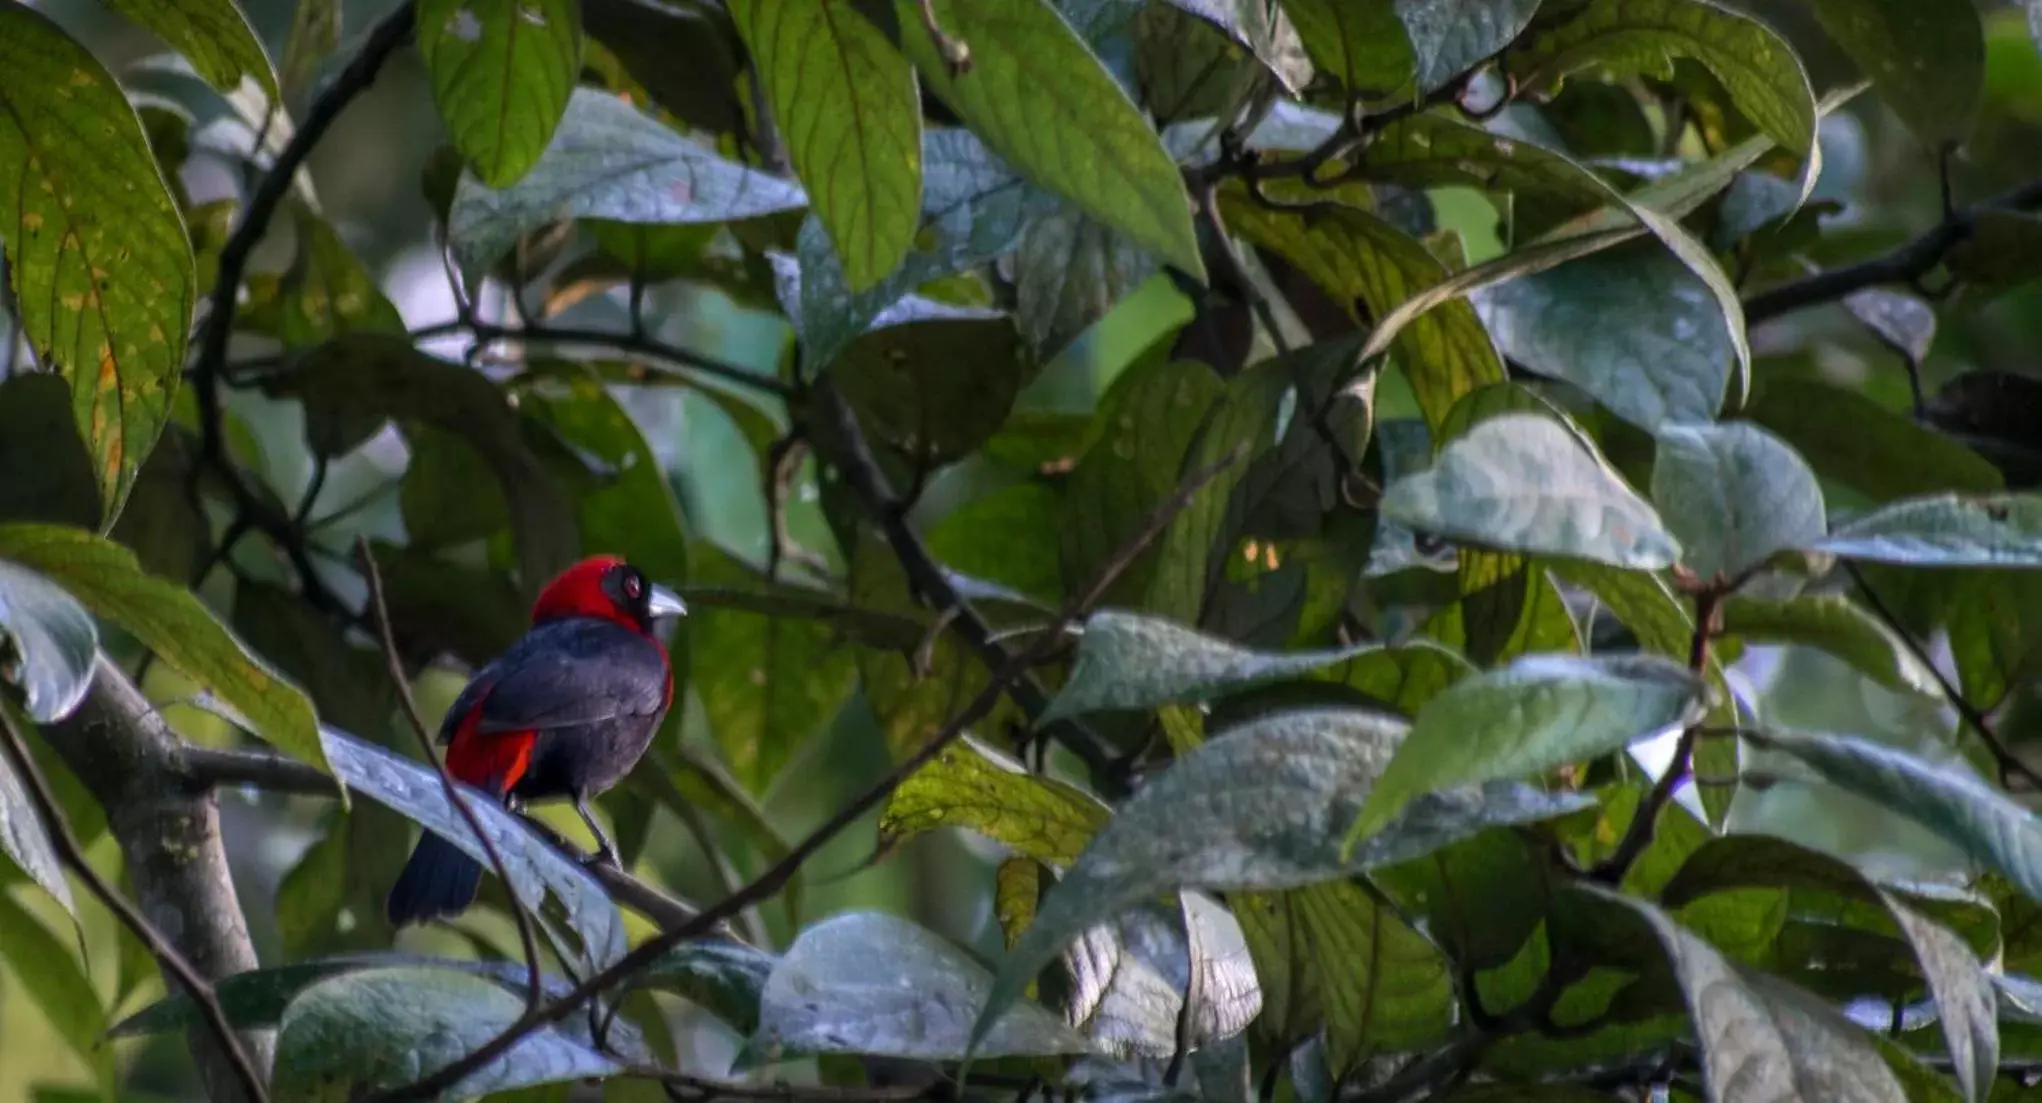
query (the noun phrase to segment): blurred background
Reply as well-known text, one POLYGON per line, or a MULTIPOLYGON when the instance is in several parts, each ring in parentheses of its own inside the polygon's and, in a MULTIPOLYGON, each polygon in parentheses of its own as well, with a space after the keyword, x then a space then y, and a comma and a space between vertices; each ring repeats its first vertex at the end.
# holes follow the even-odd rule
MULTIPOLYGON (((344 115, 310 163, 322 211, 414 329, 455 317, 422 179, 444 136, 416 55, 404 50, 344 115)), ((44 925, 42 931, 0 930, 0 1101, 94 1099, 117 1064, 121 1099, 181 1098, 192 1083, 182 1037, 172 1034, 84 1053, 69 1043, 79 1024, 52 1021, 66 1003, 30 1000, 32 986, 51 982, 31 964, 38 954, 65 953, 70 924, 16 885, 11 890, 44 925)), ((1870 93, 1824 122, 1817 204, 1823 234, 1807 253, 1824 265, 1846 263, 1887 249, 1935 223, 1941 208, 1938 163, 1870 93)), ((763 560, 769 539, 757 456, 729 407, 691 389, 620 386, 617 394, 654 451, 681 504, 692 546, 713 545, 747 561, 763 560)), ((954 892, 959 880, 986 883, 991 852, 953 834, 925 835, 875 863, 870 828, 848 832, 812 865, 801 920, 857 905, 897 911, 982 950, 998 945, 987 892, 954 892)), ((171 100, 192 116, 192 152, 181 179, 194 204, 239 196, 250 129, 200 81, 179 71, 158 41, 91 0, 34 2, 95 52, 141 102, 171 100)), ((1817 652, 1753 648, 1736 667, 1737 683, 1782 723, 1871 734, 1924 750, 1949 745, 1954 718, 1923 698, 1890 693, 1817 652)), ((1956 201, 1977 201, 2042 173, 2042 59, 2016 4, 1980 3, 1987 31, 1987 91, 1979 128, 1949 166, 1956 201)), ((1839 306, 1795 313, 1750 334, 1760 377, 1814 376, 1851 386, 1890 409, 1911 404, 1904 362, 1839 306)), ((264 961, 279 960, 278 888, 327 826, 331 802, 228 794, 222 808, 239 892, 264 961)), ((1992 297, 1945 300, 1920 383, 1929 396, 1967 372, 1988 371, 2042 379, 2042 282, 1992 297)), ((784 836, 800 834, 886 768, 889 759, 870 711, 855 696, 760 797, 765 814, 784 836)), ((1023 408, 1084 411, 1132 355, 1189 316, 1189 302, 1158 277, 1067 349, 1023 398, 1023 408)), ((1736 819, 1906 870, 1948 868, 1947 853, 1843 798, 1784 786, 1741 796, 1736 819)), ((790 336, 778 312, 743 304, 708 286, 678 280, 651 289, 648 312, 663 339, 772 373, 790 336)), ((314 514, 345 517, 321 533, 325 553, 341 564, 355 532, 402 542, 398 481, 410 459, 404 441, 389 428, 329 471, 314 514)), ((72 1001, 76 1017, 119 1016, 161 995, 161 985, 101 908, 86 906, 82 949, 99 1001, 72 1001)), ((298 405, 236 390, 234 411, 251 435, 263 476, 289 502, 313 477, 298 405)), ((640 861, 689 898, 715 897, 718 881, 678 823, 664 811, 654 813, 640 861)), ((1804 59, 1818 93, 1851 77, 1849 62, 1824 39, 1805 8, 1786 1, 1734 3, 1786 33, 1804 59)), ((1476 262, 1500 251, 1498 210, 1475 191, 1442 188, 1428 195, 1438 225, 1459 232, 1476 262)), ((175 704, 189 690, 158 665, 145 687, 190 739, 231 739, 201 712, 175 704)), ((405 932, 399 945, 465 951, 468 936, 497 947, 512 945, 507 925, 472 912, 462 931, 405 932)), ((927 527, 993 476, 966 463, 941 475, 919 509, 927 527)), ((838 561, 809 478, 797 482, 792 534, 803 547, 838 561)), ((294 0, 244 0, 250 20, 278 58, 297 14, 294 0)), ((721 1072, 736 1044, 706 1017, 686 1041, 696 1072, 721 1072)), ((621 293, 584 300, 559 321, 621 329, 628 321, 621 293)), ((343 2, 340 57, 391 5, 385 0, 343 2)), ((436 718, 462 684, 461 670, 433 670, 420 686, 427 715, 436 718)), ((256 269, 280 269, 293 250, 284 230, 257 255, 256 269)), ((690 699, 681 726, 690 743, 709 746, 700 701, 690 699)), ((1532 136, 1550 132, 1534 106, 1513 105, 1509 122, 1532 136)), ((231 579, 217 572, 206 597, 229 609, 237 596, 231 579)), ((544 814, 570 838, 587 839, 570 810, 544 814)), ((1410 416, 1409 397, 1386 392, 1381 417, 1410 416)), ((772 907, 762 919, 783 945, 791 917, 772 907)), ((1832 509, 1862 505, 1834 488, 1832 509)), ((94 855, 109 859, 114 842, 101 834, 94 855)), ((460 344, 428 346, 457 356, 460 344)))

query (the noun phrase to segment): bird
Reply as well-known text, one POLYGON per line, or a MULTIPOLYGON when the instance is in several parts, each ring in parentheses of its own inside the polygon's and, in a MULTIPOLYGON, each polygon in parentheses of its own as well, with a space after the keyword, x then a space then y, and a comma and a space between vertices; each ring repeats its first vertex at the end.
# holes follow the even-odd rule
MULTIPOLYGON (((532 627, 502 654, 475 672, 444 718, 439 732, 448 771, 457 780, 491 794, 514 810, 531 800, 570 798, 599 845, 593 861, 616 864, 616 850, 586 802, 621 780, 643 755, 671 704, 674 685, 668 652, 652 630, 658 620, 687 615, 685 602, 618 556, 584 558, 552 579, 539 594, 531 613, 532 627)), ((426 830, 387 896, 386 916, 393 927, 457 915, 474 902, 483 866, 446 838, 426 830)))

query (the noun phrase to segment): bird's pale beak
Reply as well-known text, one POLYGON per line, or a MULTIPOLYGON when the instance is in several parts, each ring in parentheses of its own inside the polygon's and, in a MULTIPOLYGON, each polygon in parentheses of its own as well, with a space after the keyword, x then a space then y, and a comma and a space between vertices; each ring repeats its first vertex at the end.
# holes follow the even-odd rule
POLYGON ((663 586, 653 585, 647 599, 647 616, 651 619, 686 616, 688 612, 686 605, 678 595, 663 586))

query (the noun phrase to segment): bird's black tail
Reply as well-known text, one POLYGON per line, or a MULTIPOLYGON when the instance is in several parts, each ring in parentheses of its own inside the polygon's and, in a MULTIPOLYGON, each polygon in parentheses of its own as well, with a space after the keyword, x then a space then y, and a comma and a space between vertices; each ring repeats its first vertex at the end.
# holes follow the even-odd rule
POLYGON ((452 843, 429 831, 423 834, 388 897, 386 912, 389 922, 395 927, 457 914, 467 908, 476 897, 482 872, 482 865, 452 843))

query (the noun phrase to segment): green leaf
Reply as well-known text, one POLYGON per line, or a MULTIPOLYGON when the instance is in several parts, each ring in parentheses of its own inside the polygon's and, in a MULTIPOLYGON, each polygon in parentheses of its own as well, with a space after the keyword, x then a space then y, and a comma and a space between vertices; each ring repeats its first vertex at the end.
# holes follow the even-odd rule
POLYGON ((1954 490, 1963 493, 1991 493, 2003 489, 2002 473, 1982 456, 1954 440, 1872 400, 1855 389, 1806 380, 1763 376, 1742 415, 1778 435, 1800 453, 1821 478, 1848 486, 1881 501, 1954 490))
POLYGON ((1551 86, 1564 77, 1587 68, 1670 76, 1675 57, 1691 58, 1707 67, 1722 83, 1736 108, 1765 134, 1798 159, 1806 159, 1814 146, 1817 112, 1808 79, 1790 45, 1761 22, 1705 0, 1590 0, 1563 20, 1514 44, 1508 64, 1526 92, 1551 86))
POLYGON ((1527 413, 1511 413, 1487 419, 1447 444, 1430 470, 1398 480, 1386 489, 1381 508, 1384 516, 1410 528, 1477 543, 1500 550, 1574 557, 1630 568, 1657 570, 1678 560, 1681 549, 1650 506, 1637 496, 1580 438, 1554 419, 1527 413))
POLYGON ((1922 567, 2042 567, 2042 495, 1963 496, 1941 495, 1900 501, 1834 528, 1828 537, 1811 545, 1809 549, 1850 559, 1922 567))
POLYGON ((1241 690, 1298 677, 1386 648, 1373 643, 1332 650, 1278 653, 1253 650, 1166 619, 1107 609, 1091 616, 1084 624, 1076 659, 1067 681, 1037 722, 1038 727, 1069 716, 1110 709, 1145 710, 1172 703, 1200 703, 1241 690))
POLYGON ((932 16, 945 33, 964 42, 970 52, 970 70, 954 76, 925 31, 914 3, 897 4, 904 48, 929 87, 957 112, 990 147, 1036 185, 1067 199, 1091 215, 1121 231, 1196 279, 1204 280, 1204 269, 1191 223, 1191 202, 1177 167, 1127 94, 1045 0, 931 0, 932 16))
POLYGON ((1883 342, 1910 362, 1917 365, 1926 358, 1934 339, 1937 327, 1935 309, 1929 302, 1912 294, 1874 287, 1853 292, 1843 298, 1843 306, 1883 342))
POLYGON ((37 919, 5 893, 0 893, 0 957, 8 965, 10 996, 16 991, 28 997, 28 1002, 39 1009, 61 1039, 84 1065, 93 1070, 102 1084, 110 1085, 113 1078, 112 1054, 100 1045, 107 1016, 89 976, 79 967, 77 956, 37 919))
POLYGON ((248 277, 249 299, 239 318, 243 328, 273 334, 289 348, 309 347, 345 333, 365 331, 402 334, 407 330, 401 314, 385 295, 371 272, 340 237, 331 224, 302 204, 294 202, 290 208, 299 248, 294 263, 282 274, 256 273, 248 277))
POLYGON ((73 417, 90 454, 100 490, 103 522, 110 525, 129 495, 136 473, 164 427, 183 364, 197 282, 185 226, 133 108, 109 72, 46 16, 8 0, 0 5, 0 70, 10 74, 0 93, 0 209, 13 214, 1 229, 22 331, 43 365, 57 370, 71 384, 73 417))
POLYGON ((1853 736, 1775 730, 1766 732, 1760 744, 1789 753, 1817 771, 1826 781, 1872 801, 1890 813, 1907 816, 1983 865, 2001 872, 2032 899, 2042 900, 2042 830, 2033 814, 1972 774, 1955 767, 1932 765, 1902 751, 1853 736))
POLYGON ((529 443, 519 417, 500 388, 480 371, 425 355, 403 337, 378 333, 357 333, 331 340, 299 359, 292 371, 276 376, 269 384, 270 393, 299 398, 307 407, 308 436, 315 452, 331 456, 347 450, 346 441, 325 435, 322 425, 366 427, 371 431, 386 419, 420 423, 460 436, 482 456, 502 488, 518 550, 522 585, 531 593, 577 558, 581 537, 566 496, 529 443))
POLYGON ((913 774, 889 797, 879 816, 879 845, 882 852, 917 834, 943 826, 972 829, 1042 862, 1062 867, 1074 861, 1087 842, 1112 816, 1095 798, 1065 783, 1027 772, 1022 766, 968 738, 948 746, 933 762, 913 774))
POLYGON ((1091 1037, 1095 1048, 1117 1058, 1166 1059, 1183 1045, 1205 1048, 1239 1035, 1262 1009, 1261 993, 1238 921, 1211 896, 1184 891, 1177 906, 1150 901, 1089 929, 1062 955, 1071 990, 1065 1016, 1091 1037))
POLYGON ((1395 10, 1407 33, 1416 60, 1419 92, 1426 95, 1442 88, 1472 68, 1498 54, 1523 32, 1540 6, 1537 0, 1397 0, 1395 10))
POLYGON ((1978 1103, 1991 1094, 1998 1071, 2000 1042, 1996 1014, 1997 999, 1988 974, 1964 941, 1949 930, 1912 910, 1889 892, 1880 895, 1911 944, 1933 996, 1956 1076, 1967 1100, 1978 1103))
POLYGON ((85 609, 68 592, 41 575, 0 557, 0 627, 7 649, 0 675, 21 689, 29 717, 44 724, 63 719, 76 709, 90 687, 98 648, 97 627, 85 609))
POLYGON ((1652 489, 1654 501, 1683 549, 1682 563, 1702 578, 1743 576, 1781 551, 1806 547, 1824 537, 1827 527, 1821 491, 1813 473, 1792 449, 1757 426, 1739 421, 1716 425, 1663 425, 1658 430, 1652 489))
POLYGON ((896 268, 912 246, 921 210, 921 116, 913 68, 849 0, 789 4, 775 0, 735 0, 727 8, 756 65, 775 120, 786 138, 791 165, 815 200, 815 213, 829 232, 851 291, 864 291, 896 268))
MULTIPOLYGON (((614 961, 627 951, 624 924, 615 904, 602 887, 575 859, 562 853, 524 824, 523 818, 490 799, 471 799, 465 802, 493 842, 511 880, 509 888, 528 910, 539 911, 548 891, 561 901, 590 961, 600 966, 614 961)), ((454 844, 477 861, 487 864, 490 856, 476 839, 467 819, 448 803, 438 775, 430 768, 328 726, 321 733, 334 773, 349 789, 397 811, 454 844)))
MULTIPOLYGON (((827 621, 798 615, 762 615, 742 609, 703 607, 690 618, 691 672, 716 741, 737 779, 753 794, 763 793, 809 737, 821 729, 841 708, 855 681, 854 655, 839 643, 836 630, 827 621)), ((729 555, 706 545, 696 545, 694 580, 701 585, 752 586, 756 573, 729 555)))
POLYGON ((130 551, 83 530, 37 525, 0 526, 0 556, 30 567, 57 581, 98 615, 120 625, 172 666, 218 696, 249 719, 251 732, 296 758, 329 772, 310 700, 241 644, 190 591, 143 572, 130 551))
POLYGON ((1889 1101, 1900 1103, 1908 1096, 1864 1033, 1819 1000, 1776 979, 1739 969, 1707 942, 1648 903, 1598 888, 1582 887, 1573 891, 1615 909, 1628 909, 1660 943, 1686 997, 1701 1048, 1702 1076, 1710 1103, 1735 1103, 1746 1099, 1889 1101))
POLYGON ((809 201, 798 186, 728 160, 663 125, 618 98, 585 88, 573 91, 552 141, 529 171, 506 189, 494 191, 465 174, 455 194, 449 227, 458 260, 466 271, 483 270, 508 252, 518 236, 567 218, 599 218, 634 224, 725 222, 803 208, 809 201))
MULTIPOLYGON (((71 419, 69 389, 59 377, 41 372, 17 372, 0 383, 0 469, 12 476, 0 485, 0 521, 34 521, 90 526, 99 522, 98 488, 90 459, 71 419)), ((12 339, 11 333, 0 336, 0 344, 12 339)))
POLYGON ((1283 6, 1295 23, 1303 43, 1321 69, 1331 74, 1354 95, 1366 98, 1386 97, 1407 90, 1416 76, 1417 59, 1410 38, 1390 0, 1286 0, 1283 6))
POLYGON ((1699 719, 1706 692, 1700 680, 1685 668, 1657 656, 1636 655, 1594 659, 1539 654, 1458 682, 1420 710, 1409 736, 1390 759, 1350 831, 1350 839, 1366 839, 1420 795, 1467 784, 1543 773, 1559 766, 1616 751, 1637 740, 1699 719))
MULTIPOLYGON (((1589 170, 1558 151, 1512 136, 1507 136, 1449 114, 1423 112, 1385 126, 1355 158, 1368 178, 1415 187, 1463 185, 1511 194, 1519 220, 1529 207, 1548 214, 1575 216, 1598 209, 1610 201, 1612 189, 1589 170)), ((1427 0, 1427 7, 1443 7, 1439 0, 1427 0)))
POLYGON ((107 0, 107 6, 153 31, 191 62, 193 69, 218 92, 233 93, 244 78, 253 78, 273 103, 279 96, 277 76, 261 41, 235 0, 107 0))
POLYGON ((922 319, 870 330, 853 341, 826 371, 866 425, 870 438, 889 447, 914 468, 925 469, 945 465, 967 456, 1000 428, 1035 365, 1008 317, 993 315, 922 319))
POLYGON ((1939 690, 1933 674, 1886 624, 1842 595, 1805 594, 1786 599, 1770 599, 1736 594, 1723 604, 1723 634, 1755 642, 1816 647, 1844 660, 1860 672, 1890 690, 1935 695, 1939 690))
POLYGON ((1154 256, 1129 237, 1067 204, 1053 214, 1030 223, 1021 235, 1013 261, 1016 287, 1015 311, 1031 344, 1044 356, 1052 356, 1106 315, 1156 273, 1154 256))
MULTIPOLYGON (((450 970, 401 967, 360 970, 325 979, 305 989, 285 1010, 278 1030, 272 1090, 282 1098, 309 1099, 343 1098, 396 1087, 450 1064, 495 1037, 524 1013, 523 1000, 493 982, 450 970)), ((448 1098, 466 1098, 540 1084, 606 1077, 623 1071, 617 1063, 551 1027, 541 1027, 447 1091, 448 1098)))
MULTIPOLYGON (((969 1028, 993 981, 986 967, 925 929, 896 917, 869 911, 838 915, 805 929, 774 968, 761 994, 759 1027, 753 1040, 769 1058, 817 1053, 845 1053, 929 1061, 955 1061, 965 1056, 969 1028)), ((999 1008, 998 1017, 978 1038, 977 1053, 988 1056, 1027 1056, 1090 1052, 1092 1046, 1055 1016, 1032 1004, 999 1008)))
POLYGON ((1475 303, 1505 356, 1541 374, 1573 383, 1621 418, 1651 432, 1664 422, 1711 421, 1720 409, 1736 352, 1721 312, 1701 278, 1656 243, 1636 242, 1597 252, 1546 271, 1483 289, 1475 303))
MULTIPOLYGON (((1315 75, 1300 35, 1282 5, 1269 5, 1260 0, 1170 0, 1171 7, 1205 22, 1257 59, 1289 96, 1300 95, 1315 75)), ((1188 53, 1203 67, 1208 63, 1186 48, 1179 37, 1158 48, 1172 54, 1188 53)), ((1152 105, 1160 100, 1152 91, 1148 98, 1152 105)), ((1149 8, 1147 14, 1170 9, 1149 8)))
POLYGON ((1949 250, 1944 259, 1952 276, 1961 281, 1974 285, 1973 290, 1981 299, 2036 278, 2038 256, 2042 256, 2042 219, 2026 212, 1992 209, 1980 213, 1970 235, 1949 250))
MULTIPOLYGON (((1184 461, 1202 423, 1226 391, 1220 380, 1203 363, 1150 359, 1131 366, 1117 377, 1101 400, 1092 421, 1092 437, 1067 482, 1059 538, 1062 573, 1066 593, 1084 587, 1138 529, 1143 519, 1174 492, 1182 476, 1184 461)), ((1104 604, 1130 606, 1142 603, 1157 568, 1156 548, 1138 558, 1105 595, 1104 604)))
POLYGON ((501 189, 517 181, 539 161, 558 127, 579 74, 582 42, 580 5, 574 0, 421 0, 417 16, 417 46, 431 77, 435 100, 456 148, 486 186, 501 189))
MULTIPOLYGON (((11 754, 0 753, 0 850, 34 883, 46 892, 76 919, 76 909, 63 868, 37 807, 17 773, 11 754)), ((0 719, 12 726, 18 726, 18 716, 11 702, 0 702, 0 708, 8 714, 0 719)))
POLYGON ((1025 182, 968 130, 952 128, 924 131, 922 143, 922 226, 917 245, 896 270, 867 290, 852 291, 825 227, 817 217, 806 220, 796 239, 799 283, 781 296, 783 309, 796 329, 808 361, 826 366, 854 339, 920 285, 990 262, 1014 247, 1026 226, 1062 210, 1064 201, 1025 182))
MULTIPOLYGON (((1364 304, 1369 318, 1386 316, 1448 278, 1447 269, 1414 238, 1368 212, 1346 207, 1317 207, 1305 212, 1272 208, 1251 201, 1245 191, 1230 187, 1221 192, 1229 227, 1249 240, 1284 256, 1341 304, 1364 304)), ((1363 360, 1392 348, 1430 425, 1437 429, 1458 397, 1504 379, 1503 363, 1472 305, 1455 301, 1440 311, 1419 317, 1393 344, 1373 338, 1359 358, 1363 360)))
POLYGON ((651 963, 638 976, 637 983, 673 992, 710 1012, 747 1037, 758 1029, 761 994, 778 958, 742 943, 711 939, 684 943, 651 963))
POLYGON ((1583 797, 1544 794, 1514 785, 1461 790, 1422 797, 1393 825, 1349 856, 1341 854, 1340 831, 1357 813, 1377 774, 1407 730, 1401 719, 1362 711, 1313 710, 1269 714, 1203 743, 1139 789, 1097 835, 1042 905, 1036 920, 1005 960, 974 1036, 981 1036, 994 1015, 1009 1006, 1036 972, 1081 932, 1145 899, 1174 888, 1205 887, 1233 890, 1273 890, 1300 886, 1422 855, 1488 826, 1542 819, 1580 806, 1583 797))
POLYGON ((1933 147, 1967 138, 1976 119, 1985 79, 1985 39, 1977 10, 1969 4, 1923 5, 1904 0, 1811 0, 1815 15, 1828 35, 1849 55, 1883 100, 1924 143, 1933 147))
POLYGON ((960 506, 930 528, 924 537, 932 555, 951 570, 1013 589, 1052 607, 1061 601, 1063 588, 1055 544, 1044 536, 1056 531, 1062 507, 1062 495, 1041 482, 1016 483, 960 506))

